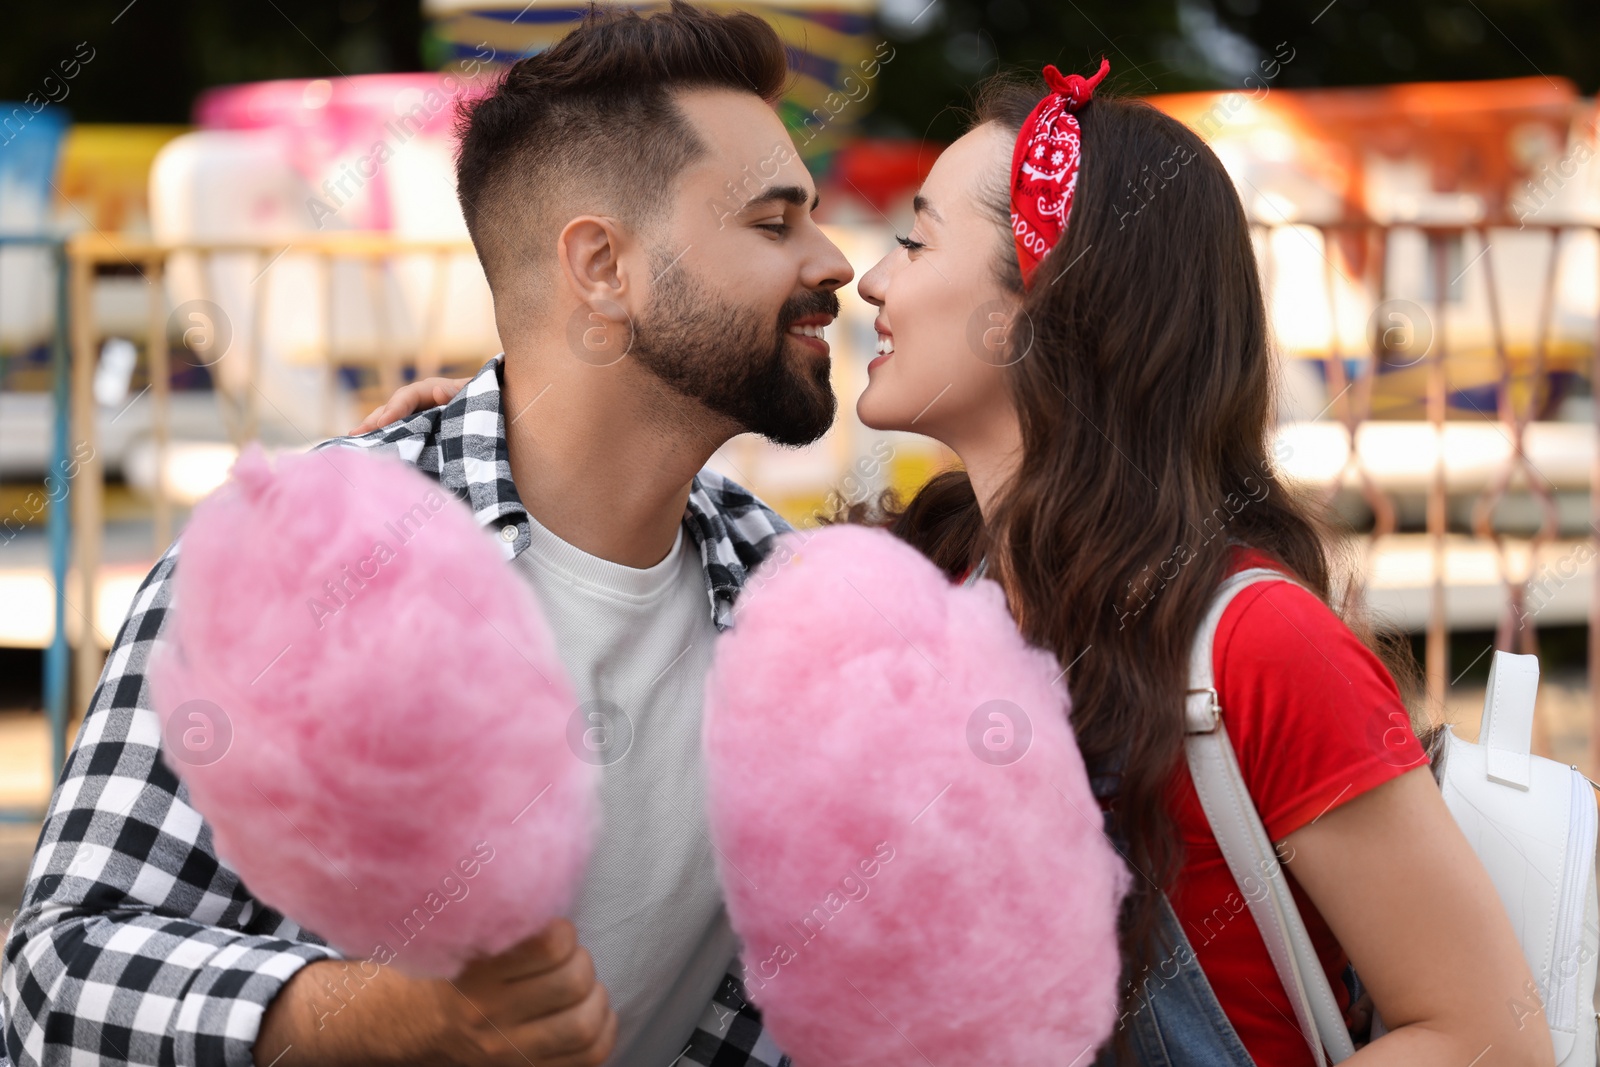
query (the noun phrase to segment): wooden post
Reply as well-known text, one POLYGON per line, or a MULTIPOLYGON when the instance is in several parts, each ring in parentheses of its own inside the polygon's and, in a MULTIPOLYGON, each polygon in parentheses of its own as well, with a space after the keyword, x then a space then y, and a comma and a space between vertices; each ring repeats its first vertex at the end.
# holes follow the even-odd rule
POLYGON ((1427 696, 1430 707, 1445 716, 1448 681, 1448 627, 1446 607, 1446 581, 1448 506, 1444 451, 1444 435, 1446 415, 1445 320, 1448 289, 1447 272, 1447 246, 1441 232, 1429 231, 1429 239, 1434 259, 1434 320, 1430 327, 1432 347, 1428 353, 1427 414, 1436 435, 1436 460, 1427 501, 1426 522, 1432 553, 1432 585, 1426 647, 1427 696))
MULTIPOLYGON (((1593 777, 1600 775, 1600 564, 1594 568, 1588 624, 1588 682, 1591 700, 1591 718, 1586 773, 1593 777)), ((1596 436, 1595 457, 1590 471, 1591 520, 1589 536, 1593 542, 1600 533, 1600 397, 1593 405, 1593 419, 1596 436)), ((1600 324, 1597 324, 1597 335, 1591 358, 1591 383, 1600 383, 1600 324)))
POLYGON ((166 477, 170 438, 170 369, 167 306, 164 283, 164 256, 154 252, 144 263, 150 290, 148 333, 148 363, 153 405, 153 439, 156 466, 153 535, 155 556, 164 552, 172 539, 172 508, 166 477))

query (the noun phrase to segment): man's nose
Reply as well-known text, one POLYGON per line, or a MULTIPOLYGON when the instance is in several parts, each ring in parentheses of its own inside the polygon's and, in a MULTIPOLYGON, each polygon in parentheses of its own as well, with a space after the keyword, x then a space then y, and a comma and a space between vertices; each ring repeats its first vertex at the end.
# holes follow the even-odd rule
POLYGON ((823 234, 819 233, 823 246, 808 272, 808 276, 805 280, 808 287, 818 289, 837 290, 850 282, 854 278, 855 273, 849 262, 840 249, 823 234))

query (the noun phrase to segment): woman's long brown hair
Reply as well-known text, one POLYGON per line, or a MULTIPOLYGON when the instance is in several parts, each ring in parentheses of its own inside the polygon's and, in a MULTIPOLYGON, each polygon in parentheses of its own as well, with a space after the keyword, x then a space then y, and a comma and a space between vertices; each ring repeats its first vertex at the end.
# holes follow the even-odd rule
MULTIPOLYGON (((1332 567, 1324 525, 1313 502, 1274 477, 1270 451, 1275 388, 1267 322, 1250 228, 1234 186, 1218 159, 1192 130, 1140 101, 1100 98, 1081 109, 1082 165, 1066 232, 1024 292, 1011 241, 1007 188, 996 185, 983 200, 998 226, 995 264, 1001 285, 1024 298, 1011 341, 1010 389, 1019 415, 1025 456, 984 523, 964 470, 934 476, 905 507, 855 508, 847 519, 883 522, 954 576, 986 554, 1026 638, 1070 664, 1071 722, 1091 774, 1122 770, 1108 821, 1135 873, 1121 925, 1127 1019, 1143 975, 1169 947, 1150 940, 1159 924, 1159 892, 1169 887, 1183 860, 1168 793, 1183 752, 1183 700, 1190 643, 1227 565, 1231 541, 1270 554, 1327 603, 1332 567)), ((973 125, 993 122, 1015 134, 1044 91, 1042 83, 1001 76, 980 90, 973 125)), ((1339 607, 1352 628, 1388 660, 1405 690, 1415 689, 1415 669, 1407 649, 1377 641, 1348 596, 1339 607)))

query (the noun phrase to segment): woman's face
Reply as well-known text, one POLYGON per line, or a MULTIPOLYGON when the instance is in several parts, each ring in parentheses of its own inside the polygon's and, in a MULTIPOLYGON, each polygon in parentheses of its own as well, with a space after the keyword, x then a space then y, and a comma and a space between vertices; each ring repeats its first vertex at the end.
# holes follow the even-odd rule
POLYGON ((862 423, 879 430, 911 430, 939 440, 961 454, 1015 438, 1016 414, 1006 386, 1004 364, 1018 357, 1005 344, 1022 301, 996 278, 997 256, 1012 253, 1009 229, 1000 229, 980 201, 983 189, 1005 190, 1013 139, 998 125, 984 124, 963 135, 936 160, 916 199, 915 224, 899 249, 888 254, 860 279, 857 291, 880 310, 876 322, 880 354, 868 364, 869 383, 856 405, 862 423))

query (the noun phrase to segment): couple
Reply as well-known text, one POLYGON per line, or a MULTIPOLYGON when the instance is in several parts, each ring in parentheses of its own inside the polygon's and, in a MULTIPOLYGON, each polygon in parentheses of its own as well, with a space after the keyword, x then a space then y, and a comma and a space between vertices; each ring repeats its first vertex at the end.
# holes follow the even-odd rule
MULTIPOLYGON (((1125 1062, 1300 1065, 1313 1061, 1264 944, 1203 816, 1181 752, 1189 646, 1212 593, 1225 575, 1257 565, 1281 569, 1299 582, 1257 584, 1231 602, 1217 629, 1212 668, 1237 758, 1352 1028, 1361 1033, 1374 1006, 1389 1030, 1357 1056, 1372 1064, 1550 1063, 1544 1028, 1519 1026, 1507 1003, 1524 1003, 1529 972, 1502 903, 1440 797, 1398 688, 1357 617, 1358 636, 1330 607, 1331 565, 1312 509, 1271 476, 1272 364, 1251 233, 1236 190, 1215 156, 1190 129, 1139 103, 1092 98, 1105 63, 1091 80, 1046 70, 1047 86, 996 79, 980 92, 971 129, 939 157, 917 197, 913 229, 856 286, 877 309, 878 352, 855 410, 868 427, 925 433, 953 449, 963 468, 934 478, 904 508, 857 509, 852 519, 886 524, 958 579, 980 565, 1001 584, 1024 635, 1071 666, 1074 729, 1088 766, 1100 769, 1109 831, 1141 878, 1124 917, 1125 999, 1121 1040, 1105 1051, 1125 1062)), ((780 520, 699 467, 730 435, 748 429, 785 445, 813 441, 834 416, 823 331, 852 272, 811 220, 813 185, 761 97, 765 81, 709 87, 697 71, 669 91, 708 152, 665 168, 645 149, 625 177, 594 163, 597 183, 559 206, 491 217, 465 184, 462 201, 492 284, 505 354, 470 379, 408 385, 357 429, 404 439, 484 405, 497 383, 515 488, 540 521, 538 552, 652 573, 671 561, 685 523, 700 543, 712 592, 722 579, 703 500, 724 501, 729 529, 780 527, 780 520), (723 190, 775 156, 789 160, 732 215, 723 190), (614 364, 570 343, 589 323, 614 364)), ((478 175, 480 109, 462 147, 463 181, 478 175)))
MULTIPOLYGON (((175 544, 141 587, 52 800, 5 963, 6 1047, 20 1067, 91 1057, 149 1064, 437 1063, 513 1065, 779 1063, 743 990, 705 836, 698 728, 703 671, 745 579, 788 525, 744 490, 701 467, 728 438, 749 430, 789 446, 818 439, 835 415, 824 332, 854 271, 812 220, 816 189, 772 107, 788 76, 782 44, 759 18, 707 13, 679 1, 654 17, 597 8, 561 43, 517 65, 465 118, 457 170, 459 198, 493 293, 503 353, 466 382, 418 382, 367 420, 377 431, 332 443, 392 450, 464 497, 544 604, 575 685, 633 737, 602 777, 603 831, 572 918, 444 983, 359 975, 315 934, 261 905, 211 850, 209 832, 162 763, 142 670, 169 603, 175 544)), ((953 448, 964 468, 935 477, 905 507, 851 517, 886 524, 958 579, 979 567, 1002 584, 1022 633, 1072 667, 1073 727, 1137 886, 1123 918, 1124 1021, 1100 1062, 1293 1065, 1313 1062, 1270 960, 1201 812, 1181 754, 1189 642, 1218 582, 1245 566, 1277 566, 1299 582, 1258 584, 1229 604, 1214 644, 1215 683, 1249 791, 1281 853, 1325 967, 1358 1030, 1367 994, 1390 1031, 1357 1053, 1364 1064, 1550 1064, 1545 1028, 1516 1026, 1529 973, 1502 904, 1441 799, 1395 683, 1374 651, 1329 608, 1330 564, 1311 512, 1268 473, 1272 365, 1251 236, 1235 190, 1216 158, 1190 130, 1140 103, 1092 98, 1096 81, 1049 72, 1047 86, 995 80, 981 92, 972 129, 941 155, 919 193, 913 230, 856 287, 877 308, 881 351, 856 411, 870 427, 926 433, 953 448), (1154 175, 1181 148, 1185 163, 1172 178, 1154 175)), ((439 664, 470 687, 472 664, 439 664)))

